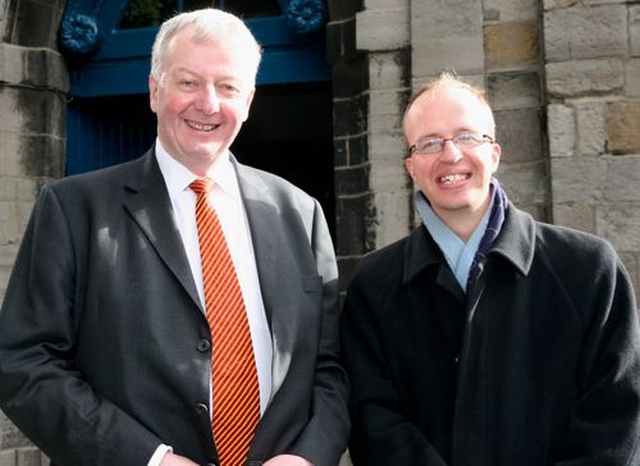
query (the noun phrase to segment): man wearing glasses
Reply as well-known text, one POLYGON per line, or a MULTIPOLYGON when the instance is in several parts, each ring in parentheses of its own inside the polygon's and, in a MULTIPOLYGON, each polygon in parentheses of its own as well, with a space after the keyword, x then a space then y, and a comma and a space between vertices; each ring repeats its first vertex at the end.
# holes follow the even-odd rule
POLYGON ((418 189, 414 201, 422 222, 409 236, 366 257, 358 266, 346 296, 342 321, 344 357, 352 381, 350 454, 355 465, 454 465, 459 466, 640 465, 640 332, 633 289, 621 261, 609 243, 585 233, 540 223, 510 203, 495 177, 502 149, 495 141, 494 117, 482 91, 445 73, 412 97, 402 123, 408 150, 405 166, 418 189))

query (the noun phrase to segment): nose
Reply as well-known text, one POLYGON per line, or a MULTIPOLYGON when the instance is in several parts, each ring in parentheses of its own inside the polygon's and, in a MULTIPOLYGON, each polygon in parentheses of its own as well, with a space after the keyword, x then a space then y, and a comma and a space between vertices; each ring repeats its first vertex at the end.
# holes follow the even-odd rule
POLYGON ((450 139, 445 139, 444 146, 440 157, 441 161, 449 163, 455 163, 459 161, 462 157, 462 153, 459 147, 450 139))
POLYGON ((215 86, 204 86, 199 93, 197 97, 196 104, 196 108, 204 114, 209 115, 218 112, 220 107, 220 102, 216 90, 215 86))

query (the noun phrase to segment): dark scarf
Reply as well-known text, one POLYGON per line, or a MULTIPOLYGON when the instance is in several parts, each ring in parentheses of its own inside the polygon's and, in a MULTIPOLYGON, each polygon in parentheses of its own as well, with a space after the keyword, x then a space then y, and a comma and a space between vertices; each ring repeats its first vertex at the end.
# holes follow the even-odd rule
POLYGON ((499 184, 497 178, 492 178, 491 183, 494 193, 492 197, 493 203, 491 207, 491 211, 486 229, 477 250, 469 272, 469 279, 467 282, 467 292, 469 291, 469 287, 473 282, 478 271, 478 265, 484 262, 485 257, 493 245, 501 230, 506 214, 508 206, 508 200, 506 194, 499 184))

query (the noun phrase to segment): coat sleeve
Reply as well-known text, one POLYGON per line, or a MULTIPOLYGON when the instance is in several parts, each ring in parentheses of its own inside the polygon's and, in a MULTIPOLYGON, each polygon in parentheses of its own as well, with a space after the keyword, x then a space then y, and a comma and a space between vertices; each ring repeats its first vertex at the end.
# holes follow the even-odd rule
POLYGON ((361 263, 349 286, 343 308, 342 321, 342 335, 344 359, 352 386, 352 394, 350 400, 350 412, 352 420, 352 432, 348 448, 354 465, 405 465, 446 466, 445 462, 417 426, 407 419, 400 397, 389 371, 389 362, 384 350, 384 337, 385 325, 380 316, 388 298, 385 294, 385 282, 399 283, 400 278, 382 264, 367 262, 361 263))
POLYGON ((0 314, 0 406, 7 416, 39 447, 56 462, 61 464, 86 465, 145 465, 161 441, 131 417, 109 401, 100 397, 85 380, 74 362, 77 341, 76 334, 82 325, 81 290, 79 284, 76 256, 83 253, 81 245, 77 244, 64 211, 53 189, 45 187, 39 197, 26 230, 15 264, 0 314))
POLYGON ((576 302, 586 303, 584 348, 578 372, 578 396, 555 460, 555 465, 631 465, 640 464, 640 332, 634 293, 628 274, 611 246, 605 244, 603 253, 598 255, 599 260, 590 261, 594 279, 592 283, 582 283, 578 289, 582 295, 576 302))

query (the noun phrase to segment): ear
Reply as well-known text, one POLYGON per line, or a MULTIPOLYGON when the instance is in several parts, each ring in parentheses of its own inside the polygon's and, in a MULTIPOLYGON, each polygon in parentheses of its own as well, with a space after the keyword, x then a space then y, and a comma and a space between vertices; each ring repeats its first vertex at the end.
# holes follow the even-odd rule
POLYGON ((255 86, 248 95, 245 103, 244 114, 242 120, 244 122, 248 119, 249 113, 250 108, 255 94, 255 86))
POLYGON ((501 146, 497 143, 493 143, 493 147, 491 156, 492 158, 492 173, 496 173, 496 172, 498 168, 501 156, 501 146))
POLYGON ((148 82, 150 102, 150 107, 153 112, 157 114, 157 105, 158 83, 153 76, 149 75, 148 82))
POLYGON ((412 157, 406 157, 404 161, 405 167, 407 171, 411 177, 414 181, 415 182, 414 170, 413 161, 414 161, 412 157))

